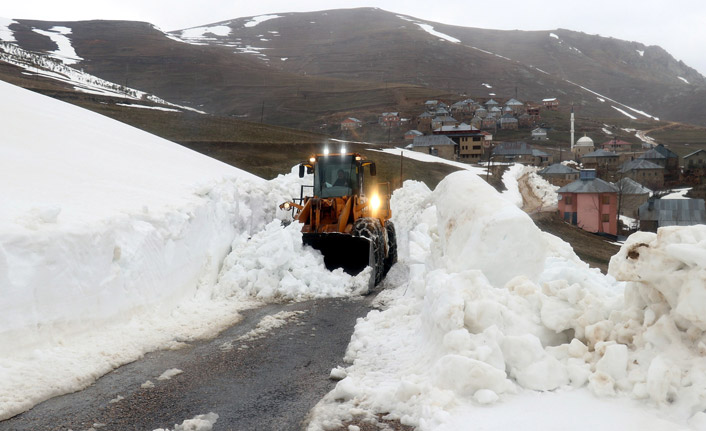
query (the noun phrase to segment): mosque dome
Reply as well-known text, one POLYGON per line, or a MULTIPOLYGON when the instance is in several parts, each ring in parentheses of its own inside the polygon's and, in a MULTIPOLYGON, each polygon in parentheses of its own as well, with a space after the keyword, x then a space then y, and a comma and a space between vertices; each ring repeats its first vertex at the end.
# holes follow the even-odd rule
POLYGON ((594 142, 591 138, 587 136, 582 136, 584 137, 579 138, 574 146, 590 147, 594 147, 594 142))

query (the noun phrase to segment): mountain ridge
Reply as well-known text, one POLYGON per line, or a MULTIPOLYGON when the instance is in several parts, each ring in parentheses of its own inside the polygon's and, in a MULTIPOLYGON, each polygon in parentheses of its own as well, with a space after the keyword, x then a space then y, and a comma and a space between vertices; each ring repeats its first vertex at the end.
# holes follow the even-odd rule
POLYGON ((659 47, 562 29, 542 31, 493 30, 453 26, 368 7, 338 10, 268 14, 277 17, 257 22, 258 16, 236 18, 167 33, 148 23, 129 21, 104 21, 55 22, 19 20, 9 26, 21 47, 47 53, 56 48, 49 38, 33 31, 60 25, 71 27, 71 42, 82 61, 75 65, 101 78, 120 83, 126 83, 170 101, 220 115, 232 115, 311 130, 351 113, 399 110, 411 113, 426 97, 516 97, 524 101, 539 101, 547 97, 558 97, 565 106, 573 105, 596 118, 621 116, 613 105, 667 120, 706 125, 706 120, 699 114, 706 106, 706 78, 659 47), (184 38, 184 32, 219 27, 198 37, 184 38))

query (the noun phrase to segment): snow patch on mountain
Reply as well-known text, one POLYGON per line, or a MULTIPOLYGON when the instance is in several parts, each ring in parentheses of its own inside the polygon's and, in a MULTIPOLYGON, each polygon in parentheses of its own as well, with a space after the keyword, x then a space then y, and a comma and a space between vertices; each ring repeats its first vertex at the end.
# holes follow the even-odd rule
POLYGON ((49 37, 58 47, 58 49, 49 53, 50 56, 68 65, 79 63, 83 58, 79 57, 75 51, 68 36, 73 32, 70 28, 61 26, 53 26, 49 31, 33 28, 33 32, 49 37))
POLYGON ((181 38, 185 41, 198 43, 216 40, 213 36, 226 37, 231 33, 231 28, 226 25, 219 25, 217 26, 210 26, 187 29, 181 31, 181 38), (210 34, 211 36, 206 36, 210 34))
POLYGON ((611 106, 612 108, 629 118, 635 120, 638 118, 630 114, 624 110, 612 105, 611 106))
POLYGON ((437 31, 431 25, 415 22, 416 25, 426 32, 443 40, 448 41, 454 43, 460 43, 460 40, 453 37, 437 31))
POLYGON ((682 80, 684 83, 689 84, 690 84, 688 80, 680 76, 678 76, 678 79, 682 80))
POLYGON ((244 27, 254 27, 263 22, 274 19, 282 17, 281 15, 259 15, 261 16, 252 17, 249 21, 244 24, 244 27))

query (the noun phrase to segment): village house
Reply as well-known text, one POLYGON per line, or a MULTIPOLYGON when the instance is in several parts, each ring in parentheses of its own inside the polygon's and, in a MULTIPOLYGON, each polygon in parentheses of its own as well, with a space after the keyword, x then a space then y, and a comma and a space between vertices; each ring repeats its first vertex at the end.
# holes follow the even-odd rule
POLYGON ((379 117, 378 122, 381 126, 390 127, 398 127, 401 120, 398 112, 385 112, 379 117))
POLYGON ((434 116, 428 112, 424 112, 417 117, 417 130, 425 132, 430 132, 432 129, 431 123, 434 116))
POLYGON ((653 190, 658 190, 663 188, 664 184, 664 168, 661 166, 644 159, 638 159, 640 158, 623 163, 617 172, 617 175, 630 178, 641 184, 646 186, 653 190))
POLYGON ((700 149, 696 151, 686 155, 683 158, 684 164, 684 169, 692 170, 690 169, 706 169, 706 150, 700 149))
POLYGON ((496 129, 497 127, 497 121, 495 118, 491 117, 487 117, 483 118, 481 122, 481 129, 486 130, 492 129, 496 129))
POLYGON ((506 130, 517 130, 518 128, 518 120, 511 114, 506 114, 501 117, 501 118, 499 122, 500 124, 500 128, 506 130))
POLYGON ((503 142, 498 144, 493 148, 491 157, 496 161, 513 163, 518 163, 536 166, 545 166, 551 163, 551 156, 543 151, 533 149, 525 142, 503 142))
POLYGON ((419 136, 423 136, 423 133, 417 130, 410 130, 406 132, 404 136, 405 141, 409 141, 409 142, 413 141, 415 137, 419 136))
POLYGON ((477 116, 481 118, 481 119, 486 118, 488 114, 488 110, 486 108, 480 107, 475 110, 475 116, 477 116))
POLYGON ((625 177, 613 184, 618 189, 618 206, 619 214, 635 219, 638 219, 638 209, 643 203, 647 201, 652 194, 652 190, 629 178, 625 177))
POLYGON ((456 148, 457 144, 452 140, 446 136, 442 135, 431 135, 427 136, 421 136, 415 137, 411 145, 411 150, 439 157, 450 160, 455 160, 457 152, 456 148))
POLYGON ((476 115, 470 120, 470 125, 477 129, 481 129, 482 127, 482 119, 476 115))
POLYGON ((532 130, 531 133, 532 140, 547 140, 548 138, 547 136, 548 128, 539 127, 532 130))
POLYGON ((603 233, 617 236, 617 199, 618 191, 615 186, 596 177, 594 170, 582 170, 578 180, 560 188, 558 192, 558 206, 560 216, 567 222, 577 226, 582 229, 594 233, 603 233))
POLYGON ((559 102, 557 98, 547 98, 542 100, 543 107, 550 110, 554 110, 558 109, 559 105, 559 102))
POLYGON ((606 174, 614 172, 618 166, 618 154, 600 149, 586 154, 581 157, 581 162, 585 169, 596 169, 598 177, 601 177, 606 174))
POLYGON ((518 121, 519 127, 523 128, 524 127, 531 127, 534 123, 533 117, 526 113, 522 113, 518 118, 518 121))
POLYGON ((352 117, 349 117, 344 120, 340 123, 341 130, 351 130, 356 129, 362 127, 362 121, 352 117))
POLYGON ((632 150, 632 144, 628 142, 614 138, 600 145, 603 150, 617 153, 628 152, 632 150))
POLYGON ((499 106, 499 103, 493 99, 489 99, 491 100, 486 101, 484 105, 486 106, 486 109, 491 110, 489 109, 496 108, 499 106))
POLYGON ((555 163, 539 171, 537 173, 553 185, 561 187, 573 182, 579 179, 579 171, 560 163, 555 163))
POLYGON ((688 226, 698 224, 706 224, 706 208, 704 199, 650 199, 639 207, 640 230, 654 232, 656 232, 658 228, 668 226, 688 226))
POLYGON ((663 144, 659 144, 648 151, 640 157, 644 159, 660 165, 664 167, 664 180, 665 184, 673 184, 679 180, 680 174, 680 169, 679 156, 675 153, 668 149, 663 144), (658 158, 657 154, 663 156, 658 158))
POLYGON ((484 145, 489 147, 489 142, 492 141, 492 135, 486 132, 481 131, 468 124, 462 123, 454 126, 443 126, 433 131, 434 135, 443 135, 453 140, 457 144, 458 152, 458 158, 464 162, 475 163, 480 162, 483 152, 484 145))
POLYGON ((525 107, 523 103, 513 98, 512 98, 505 103, 506 108, 510 108, 511 111, 515 114, 519 114, 525 111, 525 107))
POLYGON ((431 127, 433 131, 443 126, 454 126, 460 123, 454 118, 450 116, 439 116, 434 118, 431 122, 431 127))
POLYGON ((529 104, 528 104, 526 109, 526 113, 532 117, 533 121, 536 121, 540 119, 540 115, 541 107, 537 105, 529 104))

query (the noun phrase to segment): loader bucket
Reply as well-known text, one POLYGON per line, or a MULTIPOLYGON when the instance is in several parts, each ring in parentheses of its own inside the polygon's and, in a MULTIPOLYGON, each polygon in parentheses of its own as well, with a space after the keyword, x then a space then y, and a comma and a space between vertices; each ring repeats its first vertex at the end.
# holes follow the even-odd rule
POLYGON ((330 270, 341 268, 347 273, 355 276, 361 272, 368 266, 374 267, 374 258, 372 242, 367 238, 338 233, 303 233, 303 243, 312 247, 318 250, 322 253, 326 267, 330 270))

